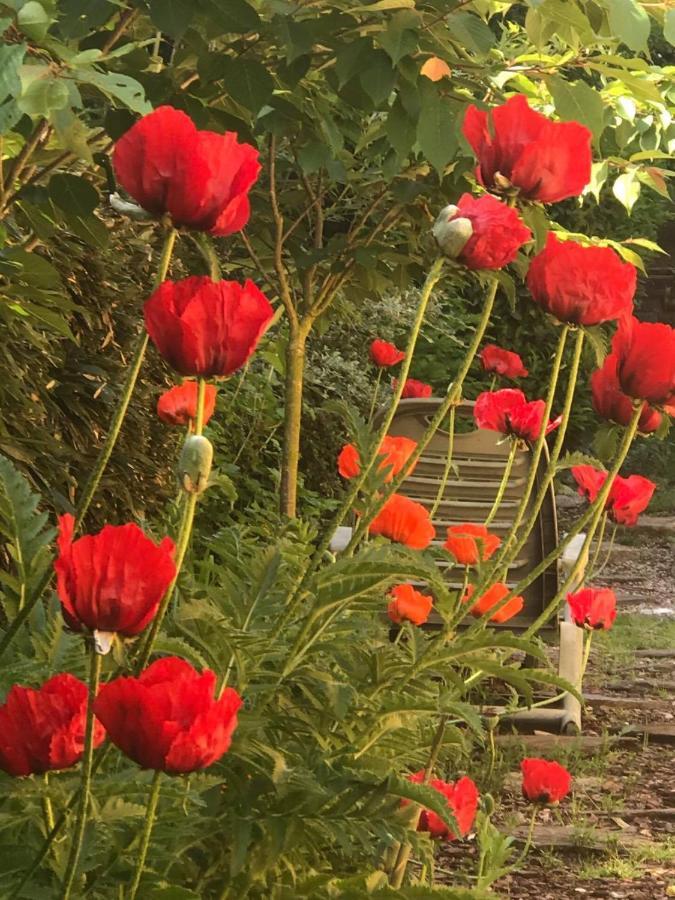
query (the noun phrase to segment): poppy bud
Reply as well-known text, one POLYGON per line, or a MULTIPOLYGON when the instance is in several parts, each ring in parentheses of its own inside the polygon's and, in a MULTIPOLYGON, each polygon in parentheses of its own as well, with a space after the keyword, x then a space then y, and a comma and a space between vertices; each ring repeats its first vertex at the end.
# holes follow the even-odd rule
POLYGON ((473 235, 473 227, 470 219, 460 216, 459 206, 449 205, 441 210, 432 228, 433 235, 441 251, 449 258, 456 259, 473 235))
POLYGON ((192 435, 187 438, 180 455, 178 472, 180 484, 187 493, 201 494, 207 487, 213 459, 213 447, 210 441, 202 435, 192 435))

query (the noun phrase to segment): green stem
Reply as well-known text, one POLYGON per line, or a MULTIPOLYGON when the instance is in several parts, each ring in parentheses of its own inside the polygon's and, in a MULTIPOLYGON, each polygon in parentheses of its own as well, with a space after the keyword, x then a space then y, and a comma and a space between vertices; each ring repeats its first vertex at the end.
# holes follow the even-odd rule
POLYGON ((49 783, 48 772, 43 773, 43 790, 42 803, 46 829, 46 833, 49 834, 54 827, 54 819, 53 808, 49 791, 49 783))
POLYGON ((433 520, 437 512, 442 500, 452 466, 454 450, 454 438, 455 426, 456 406, 452 406, 449 413, 448 420, 448 446, 445 464, 441 482, 438 489, 434 503, 430 511, 430 518, 433 520))
POLYGON ((606 511, 603 514, 600 527, 600 531, 597 540, 596 549, 591 563, 590 563, 588 568, 589 578, 593 578, 596 572, 596 567, 601 550, 608 518, 606 511))
POLYGON ((162 774, 161 770, 156 770, 154 774, 146 809, 146 813, 141 840, 137 865, 129 893, 129 900, 135 900, 141 879, 143 873, 160 794, 161 786, 161 778, 162 774))
POLYGON ((503 499, 508 483, 512 469, 518 449, 518 443, 516 439, 512 438, 509 454, 499 487, 491 508, 486 518, 484 523, 487 528, 490 525, 498 511, 503 499))
POLYGON ((64 877, 61 900, 66 900, 70 897, 77 871, 84 835, 90 798, 91 778, 94 743, 94 703, 96 698, 100 678, 102 658, 92 646, 91 652, 89 686, 86 716, 84 751, 83 750, 80 800, 72 843, 64 877))
POLYGON ((382 375, 383 368, 378 366, 378 370, 375 383, 368 419, 368 425, 371 425, 376 407, 382 375))
MULTIPOLYGON (((602 563, 597 571, 593 572, 593 577, 600 575, 604 570, 608 564, 611 558, 618 529, 618 525, 615 522, 609 542, 609 547, 602 563)), ((599 539, 599 544, 601 544, 601 539, 599 539)))
POLYGON ((538 806, 534 803, 525 845, 518 858, 512 865, 507 868, 506 872, 514 872, 519 868, 525 859, 530 849, 538 810, 538 806))

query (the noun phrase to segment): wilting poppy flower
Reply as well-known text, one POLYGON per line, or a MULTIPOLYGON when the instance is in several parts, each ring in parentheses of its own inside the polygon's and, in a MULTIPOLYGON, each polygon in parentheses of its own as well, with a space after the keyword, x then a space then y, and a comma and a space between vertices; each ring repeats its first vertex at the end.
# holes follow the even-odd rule
POLYGON ((571 240, 560 241, 553 232, 549 232, 545 247, 531 262, 525 281, 533 298, 543 309, 561 322, 591 326, 616 319, 631 313, 636 286, 636 269, 629 263, 623 262, 617 253, 609 247, 583 246, 571 240))
MULTIPOLYGON (((168 425, 178 425, 183 426, 192 425, 196 417, 198 390, 198 383, 190 380, 164 391, 157 402, 157 412, 160 419, 168 425)), ((216 387, 208 383, 205 387, 203 418, 203 425, 207 424, 214 412, 216 400, 216 387)))
POLYGON ((474 565, 481 561, 488 561, 501 544, 501 540, 497 535, 489 533, 484 525, 466 523, 447 527, 447 539, 443 546, 453 555, 459 564, 467 566, 474 565))
MULTIPOLYGON (((515 389, 504 389, 496 391, 481 392, 476 401, 473 410, 474 419, 478 428, 496 431, 532 442, 536 441, 541 432, 546 404, 543 400, 528 401, 522 391, 515 389)), ((561 418, 559 417, 546 424, 546 435, 560 425, 561 418)))
POLYGON ((371 343, 369 352, 372 362, 379 367, 392 367, 405 359, 405 352, 400 350, 392 343, 380 339, 376 339, 371 343))
POLYGON ((101 687, 94 706, 95 714, 104 725, 112 742, 127 756, 143 768, 159 770, 172 774, 190 773, 211 766, 228 750, 237 722, 237 714, 243 700, 233 688, 226 688, 219 699, 215 699, 216 675, 206 668, 200 675, 187 661, 174 657, 165 657, 152 664, 138 677, 120 677, 101 687))
MULTIPOLYGON (((432 396, 433 391, 432 386, 423 382, 413 379, 406 379, 401 396, 402 399, 413 399, 428 398, 432 396)), ((395 378, 393 382, 393 387, 395 391, 398 386, 398 382, 395 378)))
POLYGON ((549 804, 557 804, 570 792, 572 777, 565 767, 554 761, 549 761, 539 758, 526 758, 521 761, 521 769, 523 778, 522 787, 523 796, 531 802, 549 804))
POLYGON ((666 407, 675 406, 675 329, 665 323, 648 323, 632 318, 620 321, 613 340, 612 353, 617 358, 617 375, 622 391, 630 397, 666 407))
POLYGON ((451 77, 451 69, 445 61, 436 56, 432 56, 425 61, 420 70, 420 75, 425 77, 434 82, 440 81, 443 77, 451 77))
MULTIPOLYGON (((379 449, 379 456, 384 457, 377 467, 379 471, 389 470, 385 478, 385 482, 391 482, 394 476, 398 474, 406 465, 417 446, 417 442, 409 438, 401 437, 385 436, 379 449)), ((344 478, 350 479, 358 476, 361 470, 359 453, 354 444, 347 444, 342 449, 338 457, 338 472, 344 478)))
MULTIPOLYGON (((486 614, 509 594, 510 590, 507 585, 501 582, 496 582, 474 602, 473 597, 476 589, 471 584, 467 589, 462 599, 462 603, 471 603, 470 613, 476 617, 482 617, 486 614)), ((489 617, 492 622, 503 623, 514 617, 522 610, 524 603, 522 596, 514 596, 489 617)))
POLYGON ((85 536, 73 541, 74 517, 67 513, 59 518, 58 556, 54 564, 57 577, 57 593, 61 602, 64 617, 71 628, 80 631, 83 627, 93 631, 133 636, 142 631, 155 615, 161 600, 176 574, 176 568, 173 557, 175 546, 170 538, 164 538, 158 546, 135 524, 116 526, 106 525, 98 534, 85 536))
POLYGON ((493 191, 517 188, 523 198, 551 203, 579 195, 591 179, 591 131, 577 122, 556 123, 532 109, 523 95, 515 95, 503 104, 487 112, 472 105, 466 111, 462 131, 478 160, 476 176, 481 184, 493 191))
MULTIPOLYGON (((647 507, 656 488, 656 483, 640 475, 632 475, 626 478, 617 475, 612 484, 605 506, 609 518, 617 524, 632 526, 636 524, 639 516, 647 507)), ((571 472, 578 486, 580 495, 586 497, 590 503, 594 502, 608 477, 608 473, 587 465, 572 467, 571 472)))
MULTIPOLYGON (((71 674, 63 673, 50 678, 38 690, 17 685, 11 688, 4 703, 0 707, 0 768, 12 776, 24 776, 69 768, 78 762, 83 753, 88 689, 86 685, 71 674)), ((105 731, 97 722, 94 731, 94 747, 104 741, 105 731)))
POLYGON ((610 629, 616 617, 616 597, 614 591, 608 588, 586 588, 574 593, 568 593, 567 600, 574 622, 581 627, 587 627, 591 629, 610 629))
POLYGON ((393 494, 386 502, 378 514, 369 525, 369 530, 371 534, 383 536, 414 549, 423 549, 429 546, 435 535, 435 530, 426 507, 400 494, 393 494))
POLYGON ((488 345, 480 352, 480 358, 483 370, 489 372, 510 378, 526 377, 528 373, 519 354, 499 347, 495 345, 488 345))
POLYGON ((515 259, 521 246, 532 238, 531 232, 523 223, 517 211, 488 194, 475 198, 470 193, 464 193, 456 205, 446 206, 438 216, 433 227, 433 233, 441 252, 471 269, 500 269, 515 259))
POLYGON ((431 596, 425 595, 415 589, 409 584, 401 584, 392 588, 390 594, 392 598, 387 609, 387 613, 390 620, 398 624, 408 621, 416 625, 420 625, 427 621, 433 605, 433 600, 431 596))
POLYGON ((256 148, 244 143, 239 143, 234 132, 217 133, 199 130, 185 113, 168 106, 162 106, 138 121, 116 142, 112 159, 117 179, 131 196, 146 210, 156 216, 169 214, 174 225, 222 236, 241 230, 247 223, 250 215, 249 190, 256 180, 261 167, 256 148))
MULTIPOLYGON (((479 794, 475 783, 468 776, 464 776, 454 783, 443 781, 439 779, 430 779, 428 785, 446 798, 448 807, 452 812, 457 823, 461 837, 465 837, 471 830, 474 823, 479 799, 479 794)), ((428 832, 433 838, 446 839, 451 841, 459 838, 454 833, 436 813, 430 810, 422 809, 417 828, 418 832, 428 832)), ((420 784, 424 782, 425 772, 423 770, 408 776, 409 781, 420 784)))
POLYGON ((236 282, 222 280, 215 282, 204 276, 193 276, 177 282, 164 281, 144 304, 144 317, 148 334, 160 353, 172 368, 181 375, 198 376, 228 376, 243 366, 255 349, 273 315, 273 308, 262 292, 249 280, 243 286, 236 282))
MULTIPOLYGON (((609 353, 601 367, 593 372, 590 379, 592 396, 592 403, 596 412, 600 417, 624 426, 629 425, 633 415, 633 403, 630 397, 622 391, 617 374, 617 356, 609 353)), ((639 419, 638 429, 641 433, 646 434, 656 431, 660 426, 662 418, 661 414, 645 403, 639 419)))

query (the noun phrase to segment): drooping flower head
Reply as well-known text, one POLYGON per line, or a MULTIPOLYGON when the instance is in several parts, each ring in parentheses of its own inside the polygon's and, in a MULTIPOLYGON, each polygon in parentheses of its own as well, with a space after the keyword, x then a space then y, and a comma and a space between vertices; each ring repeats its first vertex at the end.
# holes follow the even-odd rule
MULTIPOLYGON (((160 397, 157 404, 157 412, 160 419, 167 424, 173 426, 191 426, 196 418, 198 393, 198 384, 194 381, 186 381, 163 392, 160 397)), ((214 385, 205 384, 203 419, 203 425, 207 424, 214 412, 216 400, 216 389, 214 385)))
POLYGON ((613 339, 612 354, 616 356, 617 377, 622 391, 630 397, 639 400, 644 400, 657 405, 672 408, 675 404, 675 329, 664 323, 641 322, 635 318, 628 318, 621 321, 613 339))
POLYGON ((616 618, 616 597, 614 591, 608 588, 585 588, 575 593, 567 594, 567 600, 574 622, 580 627, 609 630, 616 618))
MULTIPOLYGON (((11 688, 4 703, 0 707, 0 768, 12 776, 25 776, 69 768, 78 762, 83 753, 88 689, 85 684, 71 674, 64 673, 52 677, 37 689, 16 685, 11 688)), ((94 746, 98 746, 105 738, 105 730, 97 722, 94 729, 94 746)))
POLYGON ((526 758, 521 761, 521 769, 523 778, 522 785, 523 796, 531 802, 554 805, 558 803, 570 792, 572 777, 568 770, 559 763, 538 758, 526 758))
POLYGON ((487 372, 491 372, 506 377, 511 378, 526 377, 528 373, 519 354, 499 347, 495 345, 486 345, 480 353, 480 358, 483 370, 487 372))
MULTIPOLYGON (((467 776, 463 776, 456 782, 445 782, 439 779, 431 779, 427 784, 446 798, 448 808, 452 811, 459 830, 459 837, 463 839, 471 830, 475 820, 479 797, 478 789, 472 779, 467 776)), ((420 815, 417 831, 430 833, 430 837, 452 841, 459 838, 454 833, 436 813, 431 810, 423 809, 420 815)), ((425 772, 422 770, 408 776, 409 781, 419 784, 424 782, 425 772)))
MULTIPOLYGON (((618 524, 632 526, 636 524, 639 516, 647 507, 656 488, 656 483, 640 475, 632 475, 626 478, 617 475, 613 482, 605 506, 605 510, 612 521, 618 524)), ((572 467, 571 472, 578 486, 580 495, 586 497, 590 503, 594 502, 608 477, 608 473, 588 465, 572 467)))
MULTIPOLYGON (((482 392, 477 398, 473 410, 474 419, 478 428, 492 430, 530 442, 536 441, 540 434, 543 426, 543 418, 546 406, 543 400, 528 401, 522 391, 508 388, 503 390, 482 392)), ((560 425, 561 418, 559 417, 546 423, 546 435, 560 425)))
POLYGON ((168 214, 174 226, 208 232, 213 235, 224 236, 241 230, 247 223, 250 215, 249 191, 261 169, 256 148, 245 143, 239 143, 234 132, 217 133, 199 130, 185 113, 168 106, 162 106, 140 119, 116 142, 112 159, 117 179, 129 194, 148 212, 159 217, 168 214))
POLYGON ((464 193, 456 205, 446 206, 438 216, 433 227, 433 233, 441 251, 450 258, 455 259, 471 270, 484 269, 500 269, 515 259, 520 248, 531 239, 531 232, 524 224, 517 211, 488 194, 475 198, 470 193, 464 193))
MULTIPOLYGON (((417 446, 417 442, 409 438, 401 437, 385 436, 380 446, 378 456, 383 458, 377 467, 380 472, 389 469, 385 477, 385 482, 390 482, 406 465, 417 446)), ((356 477, 360 474, 361 469, 359 452, 354 444, 347 444, 342 449, 338 457, 338 472, 343 478, 350 479, 356 477)))
POLYGON ((380 339, 376 339, 371 343, 369 352, 371 360, 376 366, 383 368, 395 366, 404 359, 406 355, 404 351, 400 351, 394 344, 380 339))
POLYGON ((395 623, 400 624, 405 621, 409 621, 415 625, 420 625, 426 622, 433 605, 433 598, 418 591, 410 584, 402 584, 393 587, 390 592, 391 599, 388 605, 387 612, 389 619, 395 623))
POLYGON ((478 161, 476 175, 480 183, 491 191, 518 189, 520 195, 526 199, 549 203, 580 195, 591 179, 591 132, 581 124, 574 122, 556 123, 532 109, 523 95, 515 95, 499 106, 487 112, 472 105, 467 108, 462 130, 478 161))
POLYGON ((480 562, 489 560, 501 544, 501 540, 497 535, 489 533, 484 525, 466 523, 447 527, 447 539, 443 546, 453 555, 458 563, 465 566, 476 565, 480 562))
POLYGON ((193 276, 177 282, 164 281, 144 304, 144 317, 148 334, 162 356, 173 369, 183 376, 228 376, 244 365, 255 349, 273 316, 273 308, 262 292, 249 280, 243 286, 236 282, 223 280, 215 282, 204 276, 193 276))
POLYGON ((405 545, 413 549, 425 549, 435 537, 435 530, 427 510, 423 505, 399 494, 393 494, 386 502, 378 514, 369 525, 369 532, 374 535, 381 535, 391 540, 405 545))
POLYGON ((70 627, 78 631, 86 628, 93 632, 115 633, 130 637, 141 632, 155 616, 161 600, 177 573, 173 556, 175 548, 173 541, 167 537, 157 545, 134 523, 121 526, 106 525, 98 534, 84 536, 73 541, 74 517, 67 513, 59 518, 58 556, 54 564, 57 577, 57 592, 65 619, 70 627))
MULTIPOLYGON (((473 585, 469 585, 462 599, 463 604, 471 604, 469 611, 472 615, 478 618, 482 617, 499 604, 510 592, 509 586, 501 582, 496 582, 476 600, 474 600, 475 589, 473 585)), ((490 621, 501 624, 519 614, 525 604, 522 596, 514 596, 488 617, 490 621)))
MULTIPOLYGON (((609 354, 601 367, 593 372, 590 379, 592 396, 592 402, 595 412, 602 418, 623 426, 628 426, 633 416, 633 403, 630 397, 622 391, 617 374, 617 364, 618 360, 616 354, 609 354)), ((660 426, 662 419, 662 414, 645 403, 639 419, 638 429, 641 433, 646 434, 656 431, 660 426)))
POLYGON ((127 756, 143 768, 158 770, 172 774, 190 773, 213 765, 229 749, 242 700, 234 689, 226 687, 219 699, 215 699, 216 675, 206 668, 200 675, 187 661, 174 657, 165 657, 153 663, 138 677, 120 677, 101 687, 94 706, 95 715, 104 725, 112 742, 127 756))
MULTIPOLYGON (((402 399, 420 399, 431 398, 433 391, 432 386, 418 380, 407 378, 404 384, 401 396, 402 399)), ((394 378, 393 387, 396 391, 399 382, 394 378)))
POLYGON ((631 313, 636 286, 636 269, 629 263, 623 262, 616 252, 608 247, 584 246, 571 240, 560 241, 553 232, 549 232, 545 247, 531 262, 526 279, 527 286, 533 298, 543 309, 561 322, 590 326, 617 319, 631 313))

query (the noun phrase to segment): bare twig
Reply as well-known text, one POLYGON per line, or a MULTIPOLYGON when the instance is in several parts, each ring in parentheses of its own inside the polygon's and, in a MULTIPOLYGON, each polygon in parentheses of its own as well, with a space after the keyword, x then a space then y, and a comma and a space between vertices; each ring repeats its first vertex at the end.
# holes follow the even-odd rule
POLYGON ((286 269, 283 261, 284 219, 279 207, 276 186, 276 137, 271 134, 269 142, 269 194, 275 229, 274 263, 279 283, 280 297, 292 325, 297 325, 298 317, 289 283, 286 269))
POLYGON ((103 56, 111 50, 128 27, 138 15, 138 9, 127 9, 121 13, 120 18, 116 27, 112 32, 104 44, 101 49, 103 56))

